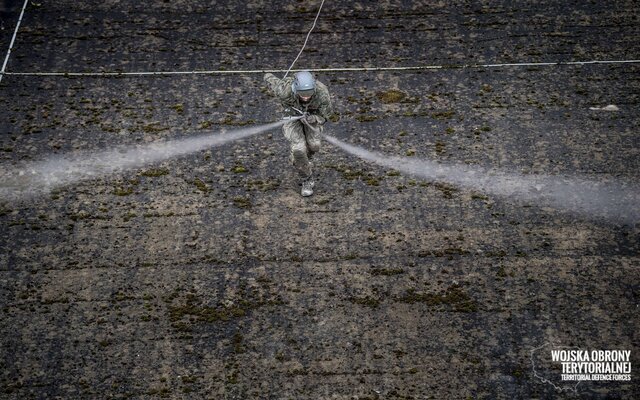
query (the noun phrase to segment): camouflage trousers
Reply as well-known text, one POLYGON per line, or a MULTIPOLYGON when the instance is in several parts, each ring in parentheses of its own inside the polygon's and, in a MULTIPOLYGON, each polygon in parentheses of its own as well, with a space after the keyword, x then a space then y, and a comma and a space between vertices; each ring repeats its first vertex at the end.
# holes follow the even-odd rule
POLYGON ((285 137, 290 143, 290 159, 300 178, 304 180, 310 177, 312 172, 311 160, 314 154, 320 150, 321 140, 321 135, 323 128, 321 125, 315 125, 313 128, 299 120, 286 122, 283 127, 283 132, 285 137))

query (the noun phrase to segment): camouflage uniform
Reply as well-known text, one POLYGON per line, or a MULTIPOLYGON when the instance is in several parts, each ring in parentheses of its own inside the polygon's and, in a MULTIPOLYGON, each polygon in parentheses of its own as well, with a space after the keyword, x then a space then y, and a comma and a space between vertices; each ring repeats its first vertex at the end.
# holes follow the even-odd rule
POLYGON ((301 115, 293 108, 317 116, 318 124, 309 125, 301 119, 287 122, 283 125, 283 132, 285 137, 290 143, 290 158, 298 173, 302 180, 310 178, 312 173, 310 161, 312 157, 320 148, 323 125, 333 113, 330 97, 327 87, 319 81, 315 81, 316 86, 315 93, 308 102, 302 103, 298 97, 293 92, 292 85, 295 78, 291 77, 280 79, 270 73, 264 75, 264 80, 268 85, 270 90, 281 102, 288 116, 297 116, 301 115))

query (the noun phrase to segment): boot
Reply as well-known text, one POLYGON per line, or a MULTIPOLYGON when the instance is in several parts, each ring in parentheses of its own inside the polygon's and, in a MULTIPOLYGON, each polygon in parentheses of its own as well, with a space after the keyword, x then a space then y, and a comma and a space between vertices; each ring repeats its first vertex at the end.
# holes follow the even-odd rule
POLYGON ((310 176, 302 182, 302 187, 301 194, 303 197, 307 197, 312 195, 313 193, 313 188, 315 183, 312 176, 310 176))

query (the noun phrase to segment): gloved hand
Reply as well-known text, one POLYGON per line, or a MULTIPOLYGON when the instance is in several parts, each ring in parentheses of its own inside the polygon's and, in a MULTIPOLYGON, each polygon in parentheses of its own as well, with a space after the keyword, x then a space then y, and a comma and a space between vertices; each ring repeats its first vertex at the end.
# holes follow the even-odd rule
POLYGON ((305 117, 304 115, 305 121, 309 124, 315 124, 317 123, 317 119, 315 115, 307 113, 306 113, 305 117))

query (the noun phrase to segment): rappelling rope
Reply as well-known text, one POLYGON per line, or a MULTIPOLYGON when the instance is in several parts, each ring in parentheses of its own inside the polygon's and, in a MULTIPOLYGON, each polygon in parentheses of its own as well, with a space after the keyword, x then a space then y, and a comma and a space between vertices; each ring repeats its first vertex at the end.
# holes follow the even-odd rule
POLYGON ((4 62, 0 71, 0 83, 5 74, 8 61, 13 47, 15 42, 16 37, 26 9, 29 0, 25 0, 17 23, 8 49, 4 62))
POLYGON ((283 79, 287 77, 287 76, 302 53, 306 46, 311 33, 315 27, 321 11, 325 0, 322 0, 316 16, 312 26, 307 35, 304 43, 300 51, 287 71, 283 77, 283 79))

